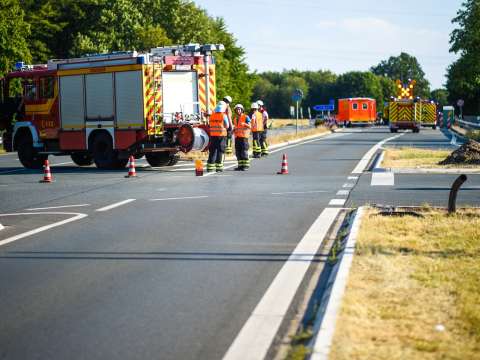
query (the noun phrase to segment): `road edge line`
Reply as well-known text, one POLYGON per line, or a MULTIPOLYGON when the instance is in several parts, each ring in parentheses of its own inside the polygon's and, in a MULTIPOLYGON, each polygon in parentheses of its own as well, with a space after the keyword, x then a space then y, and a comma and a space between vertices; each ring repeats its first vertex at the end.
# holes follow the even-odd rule
POLYGON ((315 332, 314 344, 310 360, 327 360, 329 355, 335 330, 337 318, 345 291, 352 262, 355 251, 355 247, 361 222, 364 214, 364 207, 360 207, 357 211, 344 249, 339 263, 338 271, 333 273, 332 277, 329 281, 333 281, 333 285, 330 294, 325 294, 321 302, 328 301, 323 317, 314 325, 314 334, 315 332))
POLYGON ((296 247, 275 277, 249 317, 229 347, 223 358, 225 360, 237 359, 241 360, 248 359, 264 359, 283 321, 302 282, 324 239, 335 220, 342 209, 328 207, 323 210, 304 235, 296 247))

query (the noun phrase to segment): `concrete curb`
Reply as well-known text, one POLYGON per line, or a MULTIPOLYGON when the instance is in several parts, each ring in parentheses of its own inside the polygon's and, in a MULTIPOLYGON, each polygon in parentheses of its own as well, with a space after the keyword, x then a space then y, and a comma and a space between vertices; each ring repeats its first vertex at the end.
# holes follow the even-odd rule
MULTIPOLYGON (((329 355, 334 335, 337 318, 347 283, 349 272, 352 264, 356 242, 361 222, 364 212, 364 208, 360 207, 357 211, 344 249, 340 260, 337 267, 332 273, 328 281, 330 292, 327 290, 322 299, 321 303, 326 305, 323 316, 314 323, 314 339, 312 353, 310 357, 311 360, 327 360, 329 355)), ((320 307, 319 313, 322 314, 320 307)))

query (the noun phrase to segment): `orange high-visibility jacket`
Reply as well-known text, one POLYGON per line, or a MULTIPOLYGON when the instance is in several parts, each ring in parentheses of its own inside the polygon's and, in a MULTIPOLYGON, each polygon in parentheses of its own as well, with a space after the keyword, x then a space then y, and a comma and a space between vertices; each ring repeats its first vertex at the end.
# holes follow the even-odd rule
POLYGON ((252 130, 254 132, 260 132, 264 130, 263 123, 263 117, 261 112, 257 111, 255 111, 252 116, 252 130), (255 119, 253 119, 254 116, 255 119))
POLYGON ((244 114, 239 115, 241 116, 236 116, 234 119, 234 133, 235 137, 240 138, 248 138, 250 135, 250 129, 251 125, 246 122, 247 116, 244 114))
POLYGON ((227 130, 225 127, 224 122, 224 118, 225 114, 223 113, 214 113, 209 117, 210 136, 216 136, 218 137, 227 136, 227 130))

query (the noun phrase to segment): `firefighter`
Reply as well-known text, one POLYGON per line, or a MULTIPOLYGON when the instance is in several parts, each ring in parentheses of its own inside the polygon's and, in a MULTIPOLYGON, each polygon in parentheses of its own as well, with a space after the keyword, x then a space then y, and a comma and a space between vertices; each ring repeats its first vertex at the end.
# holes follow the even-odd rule
POLYGON ((257 103, 259 107, 259 110, 262 115, 263 126, 263 130, 261 134, 260 138, 261 156, 268 156, 269 152, 268 148, 267 135, 268 122, 269 116, 267 111, 262 100, 258 100, 257 103))
POLYGON ((248 155, 249 143, 248 143, 250 134, 251 124, 251 120, 249 116, 244 113, 244 108, 242 104, 237 104, 234 109, 235 113, 233 121, 234 128, 235 144, 235 151, 238 163, 238 167, 234 169, 237 171, 247 171, 250 165, 250 161, 248 155))
POLYGON ((230 155, 233 153, 232 144, 232 131, 233 127, 232 118, 232 110, 230 106, 232 102, 232 98, 229 96, 224 96, 223 101, 227 104, 226 113, 229 122, 229 126, 227 130, 227 135, 225 153, 226 155, 230 155))
POLYGON ((263 121, 262 114, 258 110, 258 104, 255 102, 251 104, 251 109, 250 116, 252 124, 253 142, 252 141, 253 153, 253 158, 260 158, 261 156, 260 138, 263 130, 263 121))
POLYGON ((207 165, 207 172, 215 171, 219 172, 223 172, 223 162, 225 149, 225 145, 227 133, 227 129, 229 125, 228 119, 225 113, 226 109, 226 103, 222 101, 219 101, 212 115, 210 115, 209 122, 210 135, 209 154, 207 165))

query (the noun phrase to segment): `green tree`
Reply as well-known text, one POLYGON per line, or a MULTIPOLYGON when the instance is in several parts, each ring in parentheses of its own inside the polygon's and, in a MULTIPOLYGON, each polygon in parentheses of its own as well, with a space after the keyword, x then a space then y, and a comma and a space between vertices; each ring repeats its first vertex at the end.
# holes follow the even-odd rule
POLYGON ((449 66, 447 73, 447 89, 449 93, 449 101, 455 105, 458 99, 465 99, 464 113, 469 114, 480 114, 480 23, 479 19, 480 13, 480 2, 477 0, 466 0, 462 5, 452 22, 457 24, 458 28, 454 29, 450 37, 450 42, 451 46, 450 51, 460 55, 459 59, 449 66))
POLYGON ((379 78, 370 72, 365 72, 353 71, 340 75, 336 84, 336 92, 337 98, 364 97, 368 97, 376 99, 377 103, 382 104, 384 98, 382 85, 379 78))
POLYGON ((438 89, 432 90, 431 95, 432 100, 439 104, 440 108, 449 104, 448 100, 448 96, 449 94, 447 90, 442 88, 438 89))
POLYGON ((408 79, 412 79, 416 80, 416 86, 414 90, 414 95, 424 98, 428 98, 430 93, 430 88, 428 80, 425 78, 425 74, 420 65, 415 57, 403 52, 397 57, 392 56, 387 60, 381 61, 378 65, 371 67, 371 70, 375 75, 388 77, 394 81, 398 79, 404 83, 408 83, 408 79))
POLYGON ((22 60, 26 62, 31 62, 31 54, 28 48, 27 39, 30 34, 30 27, 24 18, 25 14, 18 0, 3 0, 0 4, 0 76, 3 76, 4 74, 12 69, 16 61, 22 60))

